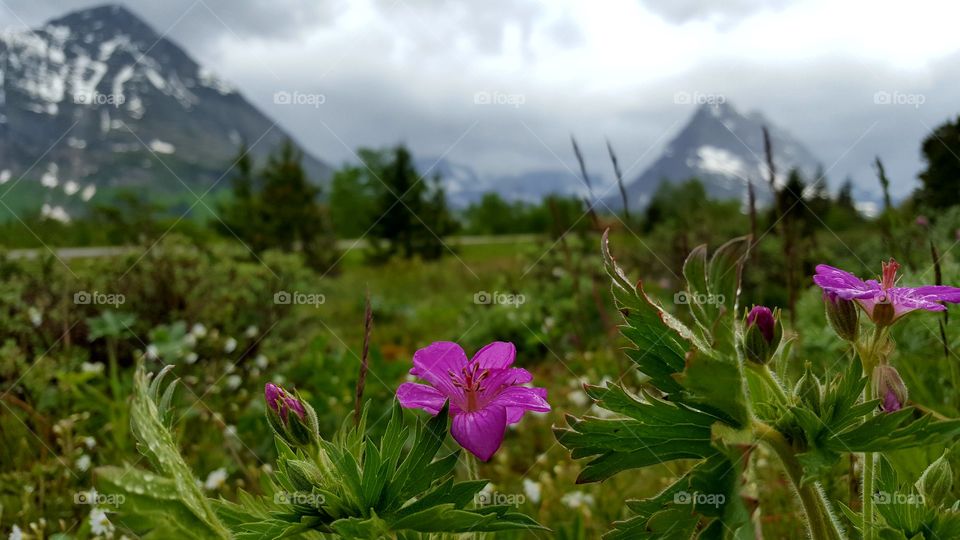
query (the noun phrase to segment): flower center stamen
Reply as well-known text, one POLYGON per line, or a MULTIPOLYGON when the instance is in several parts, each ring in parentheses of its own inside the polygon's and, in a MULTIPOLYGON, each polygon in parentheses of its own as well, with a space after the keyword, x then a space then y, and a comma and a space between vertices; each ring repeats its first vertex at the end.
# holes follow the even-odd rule
POLYGON ((481 370, 479 364, 470 364, 462 368, 459 375, 451 371, 447 372, 453 385, 463 391, 467 401, 466 408, 469 411, 475 411, 479 409, 478 404, 478 394, 483 391, 483 381, 488 378, 490 374, 489 370, 485 369, 481 370))
POLYGON ((894 287, 896 283, 896 275, 900 266, 892 257, 888 263, 882 263, 881 287, 886 291, 894 287))

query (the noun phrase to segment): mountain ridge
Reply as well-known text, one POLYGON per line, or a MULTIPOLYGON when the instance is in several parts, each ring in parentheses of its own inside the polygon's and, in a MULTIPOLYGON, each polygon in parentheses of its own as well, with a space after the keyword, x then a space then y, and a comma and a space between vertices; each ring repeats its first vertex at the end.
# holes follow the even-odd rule
MULTIPOLYGON (((667 145, 658 158, 639 175, 626 183, 628 202, 633 207, 644 205, 662 182, 681 182, 695 177, 703 182, 709 195, 720 198, 743 198, 749 181, 757 185, 769 183, 762 131, 763 127, 769 129, 773 151, 777 185, 782 185, 790 171, 796 167, 807 181, 815 180, 821 167, 820 162, 805 145, 788 132, 769 121, 763 114, 755 111, 740 113, 727 101, 715 104, 704 104, 697 108, 688 121, 667 145)), ((619 193, 606 198, 604 202, 614 208, 623 207, 619 193)), ((766 190, 756 190, 761 198, 767 196, 766 190)))
MULTIPOLYGON (((0 161, 0 195, 9 189, 1 185, 26 173, 49 189, 45 202, 54 210, 49 217, 61 220, 69 207, 89 201, 98 190, 117 188, 144 188, 170 194, 189 190, 204 192, 229 169, 242 141, 252 145, 251 154, 259 160, 290 136, 232 86, 195 60, 176 43, 160 35, 130 9, 112 3, 65 13, 30 31, 7 31, 0 35, 0 161)), ((319 183, 330 178, 331 168, 305 151, 303 164, 309 176, 319 183)))

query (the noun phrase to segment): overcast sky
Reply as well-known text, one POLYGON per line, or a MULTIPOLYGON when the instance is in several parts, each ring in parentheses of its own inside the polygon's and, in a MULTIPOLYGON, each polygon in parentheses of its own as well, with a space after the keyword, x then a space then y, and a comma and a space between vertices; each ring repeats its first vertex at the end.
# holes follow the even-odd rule
MULTIPOLYGON (((603 139, 610 138, 630 179, 638 175, 689 117, 695 105, 676 103, 676 95, 721 96, 740 110, 762 110, 769 119, 804 142, 823 163, 834 186, 849 174, 863 187, 876 185, 870 165, 875 154, 883 157, 900 196, 917 186, 920 141, 932 128, 960 112, 960 33, 956 32, 960 3, 918 0, 909 3, 876 1, 630 0, 501 0, 450 2, 418 0, 133 0, 121 2, 236 87, 252 102, 273 117, 316 156, 336 165, 353 158, 355 148, 407 142, 419 156, 442 156, 490 175, 574 166, 568 136, 576 134, 594 171, 610 176, 603 139), (323 105, 295 107, 274 104, 275 91, 324 95, 323 105), (893 103, 876 103, 876 92, 888 92, 893 103)), ((103 3, 78 0, 0 0, 0 27, 36 26, 69 10, 103 3)))

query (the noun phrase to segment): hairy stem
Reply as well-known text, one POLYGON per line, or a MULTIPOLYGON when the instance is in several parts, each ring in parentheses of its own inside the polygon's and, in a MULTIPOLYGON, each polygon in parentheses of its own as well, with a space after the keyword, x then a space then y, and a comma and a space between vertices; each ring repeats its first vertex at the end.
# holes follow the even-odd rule
POLYGON ((794 450, 780 432, 764 423, 755 421, 753 428, 755 434, 777 454, 801 502, 806 518, 811 538, 815 540, 841 540, 845 537, 834 519, 828 501, 817 483, 801 483, 803 475, 802 467, 794 450))
MULTIPOLYGON (((882 352, 887 332, 887 327, 877 325, 871 338, 865 347, 858 348, 858 352, 867 380, 867 386, 864 390, 863 400, 868 401, 878 398, 873 380, 873 373, 876 366, 887 361, 882 352)), ((871 452, 864 452, 863 457, 862 503, 862 535, 864 540, 875 540, 874 516, 875 512, 873 495, 875 475, 875 455, 871 452)))
POLYGON ((875 470, 874 471, 875 458, 874 453, 864 453, 864 461, 862 491, 863 502, 862 505, 863 519, 862 528, 864 540, 875 540, 873 517, 874 515, 874 501, 873 497, 875 470))
POLYGON ((757 373, 764 382, 775 394, 782 404, 789 405, 789 399, 782 385, 767 365, 747 364, 756 373, 757 373))

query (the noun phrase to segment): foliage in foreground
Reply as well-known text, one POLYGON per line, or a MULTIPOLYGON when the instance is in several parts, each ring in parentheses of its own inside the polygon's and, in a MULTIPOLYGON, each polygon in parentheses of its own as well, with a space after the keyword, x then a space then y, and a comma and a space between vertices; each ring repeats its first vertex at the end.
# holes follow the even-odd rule
POLYGON ((366 414, 354 427, 349 419, 330 442, 319 437, 313 409, 304 401, 307 437, 298 441, 271 418, 279 455, 275 474, 265 487, 265 497, 242 493, 237 503, 204 497, 197 481, 181 456, 169 429, 173 414, 170 405, 176 382, 163 387, 163 379, 173 366, 166 367, 152 379, 141 366, 136 373, 130 423, 141 453, 150 460, 152 471, 130 465, 97 469, 103 491, 123 496, 120 512, 123 522, 148 538, 222 538, 265 539, 300 535, 317 537, 331 533, 344 538, 419 537, 421 533, 457 533, 542 528, 534 520, 503 505, 472 506, 487 480, 456 482, 453 475, 460 451, 436 459, 447 430, 448 412, 446 406, 436 417, 416 427, 412 444, 407 446, 410 429, 404 426, 401 409, 396 404, 383 437, 377 442, 366 435, 366 414))
MULTIPOLYGON (((960 433, 960 420, 937 420, 910 407, 874 415, 881 401, 864 392, 869 382, 860 363, 854 360, 826 385, 808 370, 791 390, 786 390, 769 369, 786 358, 790 340, 782 340, 777 319, 763 336, 753 316, 740 320, 738 302, 741 270, 747 258, 749 239, 739 238, 721 246, 709 260, 704 245, 693 250, 684 267, 687 301, 695 325, 690 328, 645 295, 641 283, 634 287, 613 258, 604 237, 603 252, 617 306, 626 321, 620 331, 635 346, 626 353, 650 383, 636 396, 619 383, 585 387, 597 406, 615 414, 615 418, 568 417, 569 427, 555 430, 559 441, 578 459, 588 459, 578 482, 599 482, 622 471, 680 460, 695 460, 695 465, 669 487, 651 499, 626 501, 634 517, 616 524, 605 538, 755 538, 757 500, 747 485, 752 452, 759 444, 776 453, 802 505, 811 538, 846 538, 848 534, 819 484, 840 460, 852 453, 883 453, 925 445, 949 443, 960 433)), ((885 528, 884 538, 945 538, 960 535, 956 512, 931 496, 915 521, 902 516, 898 509, 889 505, 879 512, 884 524, 868 521, 867 538, 885 528), (921 517, 930 526, 918 527, 921 517)), ((864 508, 886 488, 891 498, 904 491, 883 469, 876 487, 868 483, 864 508)), ((851 522, 865 522, 850 510, 851 522)), ((879 330, 872 335, 887 337, 879 330)))

